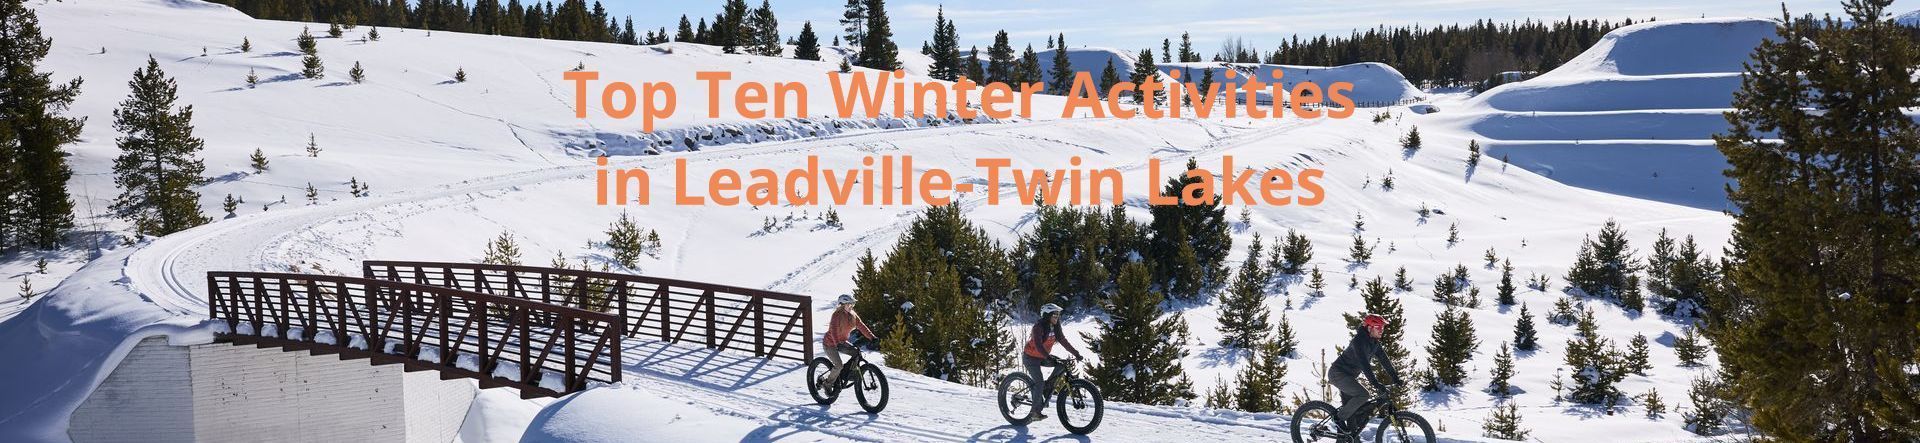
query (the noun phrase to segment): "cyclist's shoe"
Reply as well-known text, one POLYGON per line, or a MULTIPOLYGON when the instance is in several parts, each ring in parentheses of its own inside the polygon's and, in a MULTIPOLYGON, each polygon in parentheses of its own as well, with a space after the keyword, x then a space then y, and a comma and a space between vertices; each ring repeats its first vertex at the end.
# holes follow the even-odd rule
POLYGON ((1040 409, 1036 409, 1031 415, 1031 420, 1043 420, 1049 417, 1040 409))

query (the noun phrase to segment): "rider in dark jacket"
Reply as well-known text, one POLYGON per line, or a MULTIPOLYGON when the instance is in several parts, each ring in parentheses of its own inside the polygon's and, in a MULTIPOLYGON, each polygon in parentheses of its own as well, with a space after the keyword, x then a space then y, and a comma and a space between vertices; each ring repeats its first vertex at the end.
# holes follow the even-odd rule
POLYGON ((1330 381, 1340 392, 1342 399, 1338 412, 1341 424, 1347 424, 1358 407, 1365 403, 1368 392, 1356 379, 1363 374, 1374 387, 1382 385, 1373 368, 1383 368, 1388 376, 1387 386, 1397 386, 1402 381, 1380 341, 1388 321, 1378 314, 1369 314, 1364 318, 1362 326, 1355 334, 1351 342, 1331 365, 1329 372, 1330 381))
POLYGON ((1032 328, 1023 351, 1022 362, 1032 382, 1030 386, 1034 408, 1030 417, 1036 420, 1046 418, 1044 411, 1046 391, 1042 386, 1047 380, 1042 373, 1042 366, 1055 367, 1056 374, 1063 363, 1058 363, 1051 358, 1050 351, 1055 344, 1062 345, 1077 361, 1082 356, 1066 338, 1060 325, 1060 307, 1050 303, 1041 307, 1041 317, 1032 328))

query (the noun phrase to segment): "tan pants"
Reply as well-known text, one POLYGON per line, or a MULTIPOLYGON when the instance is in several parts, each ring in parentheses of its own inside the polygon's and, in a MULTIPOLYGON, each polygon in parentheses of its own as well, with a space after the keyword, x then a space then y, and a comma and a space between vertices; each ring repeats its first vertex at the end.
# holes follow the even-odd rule
POLYGON ((832 364, 833 369, 829 374, 827 380, 832 381, 838 380, 841 372, 844 367, 844 359, 842 355, 844 353, 850 356, 857 356, 857 349, 845 344, 837 346, 829 347, 825 350, 826 355, 832 364))

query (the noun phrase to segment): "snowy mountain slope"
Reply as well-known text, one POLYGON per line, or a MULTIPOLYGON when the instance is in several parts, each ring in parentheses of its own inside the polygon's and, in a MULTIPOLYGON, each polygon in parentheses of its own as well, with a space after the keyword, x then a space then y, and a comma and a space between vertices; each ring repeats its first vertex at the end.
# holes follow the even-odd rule
MULTIPOLYGON (((80 200, 103 208, 113 189, 105 166, 114 153, 109 109, 126 94, 121 80, 152 51, 182 84, 183 103, 195 104, 211 176, 240 175, 202 188, 212 209, 226 192, 247 196, 241 216, 145 243, 135 252, 115 251, 0 328, 0 355, 39 355, 48 343, 62 345, 65 355, 8 366, 0 390, 11 393, 0 409, 1 428, 46 430, 63 401, 77 403, 128 339, 156 331, 187 332, 202 311, 205 270, 288 270, 354 274, 361 258, 463 260, 478 257, 485 240, 505 230, 521 238, 525 262, 543 264, 557 253, 573 261, 603 259, 587 246, 624 208, 592 204, 594 166, 568 154, 573 143, 637 135, 637 121, 577 120, 554 91, 558 73, 584 58, 609 78, 650 78, 696 67, 728 67, 765 78, 810 78, 819 65, 720 53, 692 45, 672 45, 673 55, 635 47, 392 30, 378 43, 320 39, 330 79, 275 82, 236 91, 246 67, 290 69, 298 57, 258 57, 290 48, 301 24, 249 20, 222 9, 174 7, 183 3, 126 0, 35 4, 57 45, 46 66, 60 77, 85 74, 89 83, 74 113, 91 117, 86 140, 73 149, 80 200), (374 184, 375 197, 299 202, 306 181, 337 188, 348 173, 374 184), (255 53, 199 56, 191 48, 236 40, 254 34, 255 53), (356 57, 373 72, 368 84, 326 86, 356 57), (274 170, 249 176, 244 158, 256 144, 273 148, 274 170), (300 157, 305 131, 314 131, 326 150, 317 158, 300 157), (442 85, 449 65, 467 67, 474 81, 442 85), (292 202, 262 212, 251 208, 286 193, 292 202), (314 109, 358 101, 354 109, 314 109)), ((1313 238, 1330 295, 1308 299, 1297 281, 1275 289, 1268 303, 1300 332, 1301 354, 1290 362, 1287 392, 1318 396, 1312 361, 1347 340, 1341 315, 1361 308, 1345 277, 1373 278, 1406 266, 1417 287, 1398 296, 1407 309, 1409 347, 1419 359, 1439 304, 1426 296, 1431 278, 1464 263, 1490 303, 1497 272, 1479 266, 1486 248, 1513 260, 1519 274, 1563 275, 1580 239, 1614 217, 1642 249, 1661 228, 1698 236, 1705 251, 1724 243, 1729 220, 1717 212, 1595 191, 1631 189, 1638 158, 1608 158, 1591 168, 1623 168, 1584 188, 1564 185, 1570 164, 1516 154, 1511 168, 1492 154, 1470 173, 1464 166, 1467 140, 1489 137, 1446 121, 1459 110, 1419 116, 1399 107, 1389 122, 1306 120, 1061 120, 861 132, 821 138, 755 143, 616 160, 614 166, 648 168, 654 205, 625 207, 640 224, 663 235, 663 253, 642 259, 638 273, 792 291, 825 300, 850 289, 854 259, 868 250, 883 255, 923 205, 840 206, 845 230, 824 228, 817 207, 667 206, 679 188, 668 167, 685 158, 698 176, 717 168, 787 168, 817 154, 825 168, 848 169, 868 155, 914 155, 917 169, 944 168, 966 183, 985 180, 973 159, 1003 156, 1022 168, 1064 168, 1077 156, 1088 166, 1121 168, 1133 217, 1147 217, 1138 204, 1188 157, 1216 169, 1225 155, 1235 156, 1235 167, 1322 168, 1327 199, 1320 206, 1253 207, 1251 225, 1235 229, 1236 252, 1258 234, 1270 242, 1293 228, 1313 238), (1342 262, 1357 213, 1367 218, 1363 236, 1384 245, 1367 266, 1342 262), (1395 140, 1418 123, 1428 147, 1408 156, 1395 140), (1464 242, 1447 245, 1447 225, 1458 222, 1464 242), (1156 158, 1165 162, 1160 177, 1148 177, 1144 165, 1156 158), (1390 170, 1399 186, 1387 192, 1377 185, 1390 170), (1423 206, 1446 211, 1422 220, 1414 211, 1423 206), (758 234, 768 216, 781 228, 758 234)), ((982 390, 897 374, 895 409, 876 417, 820 412, 806 401, 791 370, 753 360, 769 376, 745 388, 699 382, 699 368, 676 370, 674 362, 635 366, 628 376, 711 414, 732 410, 774 439, 795 428, 841 438, 870 439, 1032 439, 1060 432, 1048 425, 1003 430, 982 390)), ((1549 387, 1570 329, 1540 322, 1543 351, 1518 358, 1519 403, 1537 437, 1545 441, 1588 439, 1597 432, 1626 441, 1685 440, 1676 412, 1650 421, 1631 405, 1618 416, 1554 401, 1549 387)), ((1426 397, 1413 406, 1455 436, 1474 435, 1495 399, 1479 391, 1497 343, 1509 338, 1516 311, 1489 306, 1470 311, 1483 339, 1466 389, 1426 397)), ((1658 388, 1671 404, 1679 404, 1689 379, 1708 370, 1676 367, 1669 345, 1681 326, 1652 314, 1634 315, 1594 302, 1608 338, 1620 343, 1638 332, 1654 339, 1653 371, 1623 384, 1630 395, 1658 388)), ((1220 436, 1259 437, 1272 418, 1208 411, 1115 404, 1109 411, 1115 424, 1095 436, 1121 436, 1119 429, 1178 429, 1184 441, 1220 436)), ((1199 391, 1233 375, 1243 357, 1217 347, 1216 309, 1204 305, 1172 307, 1192 325, 1186 366, 1199 391)), ((984 191, 959 197, 974 222, 1009 246, 1033 215, 1031 206, 984 204, 984 191)), ((1520 297, 1540 316, 1560 293, 1522 290, 1520 297)), ((671 128, 700 129, 728 121, 669 120, 671 128)), ((1077 318, 1069 328, 1090 333, 1099 318, 1077 318)), ((1661 157, 1664 168, 1708 167, 1661 157)), ((704 192, 707 184, 696 181, 683 191, 704 192)))
MULTIPOLYGON (((1297 83, 1314 82, 1324 90, 1336 82, 1348 82, 1354 86, 1344 95, 1363 106, 1377 106, 1421 98, 1425 95, 1398 71, 1387 64, 1368 62, 1329 67, 1240 63, 1195 62, 1191 63, 1168 63, 1156 65, 1163 75, 1171 76, 1173 71, 1179 71, 1182 82, 1197 83, 1207 71, 1212 71, 1214 81, 1223 84, 1244 85, 1251 74, 1264 83, 1271 84, 1276 77, 1289 92, 1297 83), (1230 69, 1237 71, 1236 78, 1228 79, 1225 72, 1230 69)), ((1271 93, 1259 93, 1259 100, 1272 101, 1271 93)))
POLYGON ((1722 187, 1727 181, 1717 172, 1727 167, 1709 139, 1727 126, 1722 113, 1729 108, 1733 92, 1739 88, 1743 62, 1754 47, 1774 35, 1774 21, 1748 18, 1707 18, 1649 22, 1613 30, 1585 52, 1557 68, 1530 80, 1506 84, 1464 101, 1443 105, 1435 120, 1488 137, 1487 152, 1563 182, 1592 189, 1714 210, 1726 209, 1722 187))

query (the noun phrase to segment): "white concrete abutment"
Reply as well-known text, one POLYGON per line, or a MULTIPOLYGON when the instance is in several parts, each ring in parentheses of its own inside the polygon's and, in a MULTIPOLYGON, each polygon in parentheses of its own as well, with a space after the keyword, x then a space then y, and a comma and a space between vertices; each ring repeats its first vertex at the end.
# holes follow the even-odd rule
POLYGON ((67 433, 74 442, 345 442, 449 442, 456 437, 477 389, 473 379, 441 380, 437 371, 404 372, 401 365, 372 366, 365 359, 342 361, 335 355, 321 355, 219 343, 185 346, 169 346, 165 337, 150 337, 139 343, 72 414, 67 433))

